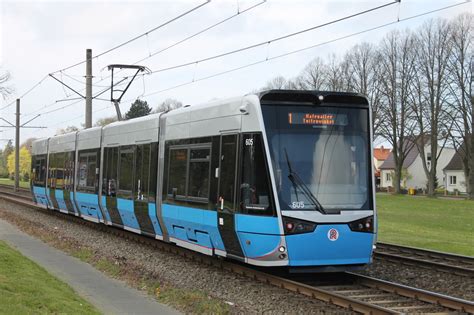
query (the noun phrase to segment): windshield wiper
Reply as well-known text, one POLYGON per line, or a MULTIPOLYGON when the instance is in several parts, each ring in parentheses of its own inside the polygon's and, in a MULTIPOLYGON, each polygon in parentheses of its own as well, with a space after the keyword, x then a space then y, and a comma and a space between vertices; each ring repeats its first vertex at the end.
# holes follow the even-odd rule
POLYGON ((286 158, 288 166, 289 172, 288 178, 292 183, 295 189, 295 193, 297 198, 298 199, 296 186, 297 188, 298 186, 301 190, 306 196, 315 206, 316 210, 317 210, 323 214, 326 214, 326 212, 321 204, 311 191, 309 188, 299 176, 296 172, 294 172, 291 166, 288 156, 286 148, 284 148, 286 158))

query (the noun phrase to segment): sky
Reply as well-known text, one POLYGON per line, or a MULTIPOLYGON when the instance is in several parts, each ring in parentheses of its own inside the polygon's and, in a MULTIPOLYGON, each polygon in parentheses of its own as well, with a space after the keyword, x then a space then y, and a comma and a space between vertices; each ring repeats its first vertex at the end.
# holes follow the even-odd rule
MULTIPOLYGON (((155 71, 187 63, 192 65, 137 77, 122 99, 121 110, 124 114, 135 99, 141 98, 154 108, 169 97, 191 105, 245 94, 260 88, 275 76, 296 77, 311 60, 317 57, 325 59, 334 54, 339 59, 351 47, 361 42, 377 43, 389 32, 395 30, 414 30, 428 20, 437 17, 451 19, 464 12, 473 12, 473 2, 464 0, 405 0, 372 12, 313 30, 284 40, 270 40, 395 1, 391 0, 326 0, 211 0, 114 1, 22 1, 0 0, 0 71, 7 71, 12 75, 8 84, 15 92, 7 99, 0 99, 0 117, 14 123, 15 99, 21 97, 21 123, 34 118, 27 126, 42 126, 46 129, 21 129, 21 142, 31 137, 52 137, 59 129, 69 126, 80 126, 84 123, 85 100, 71 100, 78 96, 49 76, 50 73, 83 95, 85 88, 85 62, 63 71, 58 71, 85 60, 86 49, 90 48, 95 56, 142 34, 204 3, 201 7, 186 15, 117 49, 93 59, 93 96, 110 87, 108 64, 134 64, 143 59, 139 64, 155 71), (269 42, 268 44, 213 60, 195 63, 195 61, 251 45, 269 42), (160 53, 157 52, 227 18, 226 22, 160 53), (406 18, 455 4, 462 4, 455 7, 405 21, 406 18), (391 22, 395 23, 386 27, 338 40, 334 40, 391 22), (275 57, 311 46, 315 47, 282 57, 275 57)), ((116 115, 108 91, 93 101, 93 121, 116 115)), ((6 139, 14 139, 14 128, 0 127, 0 147, 4 146, 6 139)), ((115 81, 132 74, 131 70, 116 73, 115 81)))

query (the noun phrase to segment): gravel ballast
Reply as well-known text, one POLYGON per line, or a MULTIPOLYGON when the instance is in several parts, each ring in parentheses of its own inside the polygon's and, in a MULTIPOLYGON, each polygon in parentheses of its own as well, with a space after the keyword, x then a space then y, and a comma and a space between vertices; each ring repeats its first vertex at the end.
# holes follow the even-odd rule
MULTIPOLYGON (((298 314, 347 313, 344 309, 272 286, 257 282, 253 282, 247 278, 189 260, 171 253, 166 252, 94 229, 33 209, 0 200, 0 217, 16 225, 29 234, 45 239, 54 245, 58 242, 77 249, 87 248, 97 255, 105 257, 118 265, 136 271, 136 278, 140 276, 181 289, 201 291, 228 304, 232 313, 298 314)), ((474 296, 474 279, 414 266, 409 266, 377 258, 367 270, 359 273, 378 278, 469 300, 474 296)), ((131 281, 136 283, 136 279, 126 279, 131 281)), ((190 312, 189 308, 183 311, 190 312)))
MULTIPOLYGON (((198 290, 204 292, 211 297, 220 300, 229 305, 230 312, 237 313, 294 314, 349 313, 347 310, 282 289, 259 282, 253 282, 248 278, 224 271, 215 267, 200 264, 177 255, 160 250, 98 230, 63 219, 37 210, 0 200, 0 218, 14 224, 27 233, 45 240, 57 248, 71 248, 78 251, 86 249, 90 250, 96 255, 112 260, 118 265, 132 271, 126 277, 128 282, 137 285, 141 277, 146 277, 148 281, 158 282, 172 287, 191 291, 198 290), (130 275, 136 271, 136 279, 130 279, 130 275)), ((180 309, 186 312, 194 312, 189 309, 180 309)))

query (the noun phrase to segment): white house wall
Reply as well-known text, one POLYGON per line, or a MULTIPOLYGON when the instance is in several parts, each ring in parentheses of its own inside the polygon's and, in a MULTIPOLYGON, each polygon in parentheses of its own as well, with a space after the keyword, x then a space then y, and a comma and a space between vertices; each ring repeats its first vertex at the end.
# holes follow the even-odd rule
POLYGON ((445 182, 444 184, 448 192, 453 192, 456 190, 462 193, 466 193, 466 184, 464 172, 461 170, 449 170, 445 171, 445 182), (449 177, 452 176, 456 176, 456 184, 452 186, 449 182, 449 177))
MULTIPOLYGON (((402 187, 408 188, 425 189, 427 184, 427 179, 423 167, 422 160, 420 155, 418 155, 411 165, 407 168, 409 179, 401 183, 402 187)), ((438 160, 437 167, 437 172, 438 184, 444 186, 445 180, 443 170, 447 165, 455 154, 455 150, 451 148, 444 148, 438 160)), ((392 169, 381 170, 381 187, 385 188, 389 187, 393 187, 393 179, 389 181, 386 180, 386 173, 392 173, 395 171, 392 169)), ((430 147, 429 145, 425 147, 425 153, 430 152, 430 147)))
POLYGON ((381 178, 380 187, 385 188, 389 187, 393 187, 392 179, 390 175, 390 180, 387 181, 386 176, 386 174, 392 174, 393 170, 381 170, 381 178))

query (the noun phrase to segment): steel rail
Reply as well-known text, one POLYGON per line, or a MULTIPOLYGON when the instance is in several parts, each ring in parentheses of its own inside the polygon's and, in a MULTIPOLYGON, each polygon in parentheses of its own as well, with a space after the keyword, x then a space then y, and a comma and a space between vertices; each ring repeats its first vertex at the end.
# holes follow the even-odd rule
POLYGON ((39 206, 34 203, 25 196, 14 196, 0 191, 0 199, 37 210, 56 216, 64 220, 73 222, 145 244, 161 250, 229 271, 255 280, 300 294, 359 313, 368 314, 397 314, 406 313, 406 310, 412 310, 419 313, 421 309, 428 309, 443 312, 449 312, 453 310, 474 314, 474 303, 472 302, 436 293, 352 273, 345 273, 346 277, 354 279, 350 285, 336 283, 330 286, 319 286, 293 280, 290 276, 279 276, 268 271, 264 271, 234 262, 209 256, 141 235, 124 230, 88 221, 79 217, 73 216, 39 206), (368 289, 350 290, 338 290, 337 288, 354 286, 358 285, 383 292, 370 295, 369 297, 393 295, 393 294, 411 299, 402 303, 412 303, 404 306, 397 305, 389 307, 377 305, 377 301, 363 301, 367 296, 349 294, 358 291, 363 291, 368 289), (422 305, 419 303, 428 303, 422 305))
POLYGON ((474 278, 474 257, 459 255, 437 251, 423 249, 419 248, 404 246, 388 243, 377 243, 377 248, 375 252, 375 258, 384 259, 392 261, 401 262, 409 265, 424 266, 431 268, 435 268, 441 271, 459 275, 474 278))

